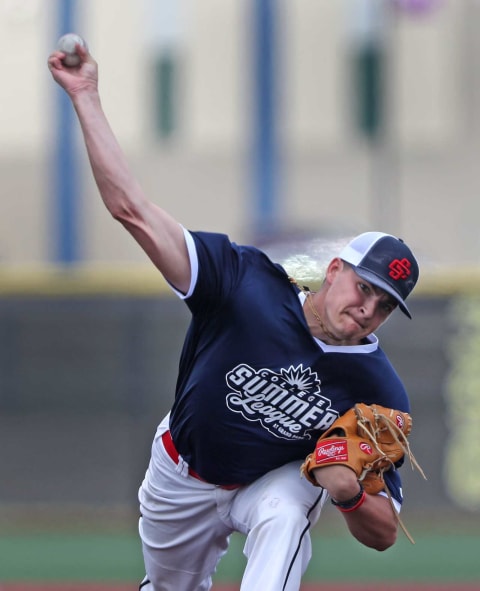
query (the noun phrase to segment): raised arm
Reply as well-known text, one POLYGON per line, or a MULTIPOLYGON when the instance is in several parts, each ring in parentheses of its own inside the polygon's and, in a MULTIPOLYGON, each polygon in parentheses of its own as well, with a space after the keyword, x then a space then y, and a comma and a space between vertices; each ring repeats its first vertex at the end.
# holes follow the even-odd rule
POLYGON ((84 47, 77 45, 76 49, 82 61, 78 67, 67 67, 62 64, 63 53, 56 51, 51 54, 48 60, 48 65, 53 78, 67 93, 73 105, 80 124, 92 171, 102 199, 110 214, 127 229, 167 280, 180 291, 185 293, 188 289, 190 281, 190 265, 182 228, 179 223, 164 210, 146 198, 141 186, 131 172, 124 154, 110 126, 102 107, 98 89, 98 68, 96 62, 84 47))

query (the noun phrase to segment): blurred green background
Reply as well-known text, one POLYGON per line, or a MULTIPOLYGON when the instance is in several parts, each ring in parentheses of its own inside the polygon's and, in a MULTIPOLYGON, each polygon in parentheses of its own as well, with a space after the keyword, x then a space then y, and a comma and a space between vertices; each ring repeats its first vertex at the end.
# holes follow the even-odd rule
MULTIPOLYGON (((479 529, 466 523, 442 521, 441 527, 436 523, 418 525, 418 521, 410 517, 408 527, 415 540, 413 546, 402 533, 396 545, 384 553, 377 553, 358 544, 346 533, 340 518, 327 515, 313 533, 313 557, 304 579, 305 583, 323 582, 348 583, 435 584, 439 585, 468 583, 480 585, 480 567, 478 559, 479 529)), ((3 582, 94 582, 132 584, 132 590, 142 577, 143 567, 139 542, 133 529, 121 529, 91 524, 88 528, 75 529, 66 527, 66 531, 7 531, 0 538, 3 582)), ((245 563, 242 551, 244 536, 233 534, 229 551, 222 561, 214 579, 217 584, 239 584, 245 563)))

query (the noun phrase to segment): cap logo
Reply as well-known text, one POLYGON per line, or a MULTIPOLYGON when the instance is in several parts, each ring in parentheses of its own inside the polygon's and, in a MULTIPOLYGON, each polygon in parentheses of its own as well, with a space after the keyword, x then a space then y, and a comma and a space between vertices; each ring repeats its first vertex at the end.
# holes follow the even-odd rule
POLYGON ((396 259, 390 263, 389 268, 390 269, 389 276, 396 281, 401 279, 405 279, 411 274, 410 267, 411 269, 411 264, 409 260, 405 258, 401 259, 402 260, 396 259))

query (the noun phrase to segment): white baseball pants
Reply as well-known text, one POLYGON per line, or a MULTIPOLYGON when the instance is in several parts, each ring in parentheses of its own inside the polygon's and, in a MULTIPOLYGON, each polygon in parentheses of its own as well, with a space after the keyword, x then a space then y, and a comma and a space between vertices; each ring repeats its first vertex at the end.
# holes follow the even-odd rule
POLYGON ((246 535, 244 553, 248 559, 241 585, 241 591, 299 591, 301 579, 311 557, 310 527, 317 521, 327 496, 325 490, 313 486, 305 479, 300 477, 300 462, 293 462, 271 472, 250 485, 231 491, 203 482, 189 475, 182 461, 178 465, 166 454, 160 435, 169 427, 165 421, 157 433, 152 448, 152 458, 139 492, 141 515, 139 527, 147 576, 141 586, 141 591, 208 591, 212 585, 212 576, 221 558, 227 551, 230 534, 235 530, 246 535))

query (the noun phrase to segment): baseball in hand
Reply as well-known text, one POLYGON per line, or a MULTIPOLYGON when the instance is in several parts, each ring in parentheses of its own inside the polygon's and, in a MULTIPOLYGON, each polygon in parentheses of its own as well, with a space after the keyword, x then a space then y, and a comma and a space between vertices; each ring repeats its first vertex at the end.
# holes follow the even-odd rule
POLYGON ((78 35, 73 33, 69 33, 62 36, 58 41, 57 46, 57 50, 65 53, 66 54, 62 62, 65 66, 70 67, 75 67, 79 65, 81 60, 79 56, 76 52, 76 45, 78 44, 86 48, 87 48, 87 43, 78 35))

